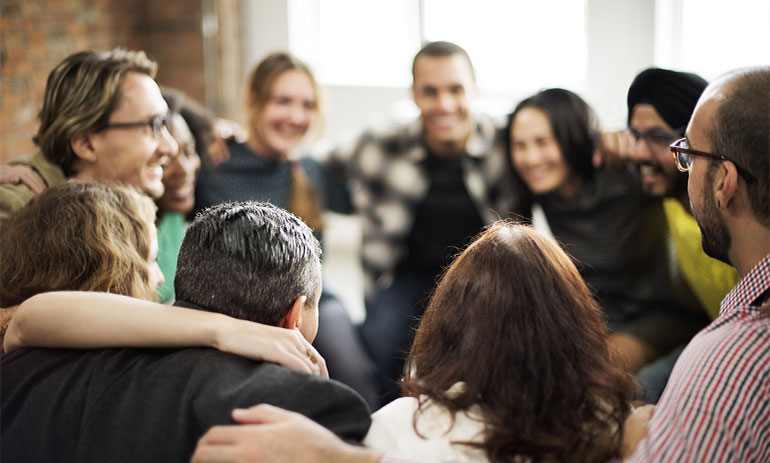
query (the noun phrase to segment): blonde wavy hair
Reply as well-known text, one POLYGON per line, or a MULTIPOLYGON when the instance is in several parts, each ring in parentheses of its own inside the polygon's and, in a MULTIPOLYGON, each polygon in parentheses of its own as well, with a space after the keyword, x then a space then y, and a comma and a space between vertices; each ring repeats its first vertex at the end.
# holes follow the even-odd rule
POLYGON ((111 183, 70 181, 62 185, 51 188, 31 200, 27 205, 16 212, 0 229, 0 307, 14 306, 39 293, 60 290, 98 291, 131 296, 148 300, 156 300, 155 289, 150 287, 148 267, 156 207, 153 201, 134 187, 111 183))

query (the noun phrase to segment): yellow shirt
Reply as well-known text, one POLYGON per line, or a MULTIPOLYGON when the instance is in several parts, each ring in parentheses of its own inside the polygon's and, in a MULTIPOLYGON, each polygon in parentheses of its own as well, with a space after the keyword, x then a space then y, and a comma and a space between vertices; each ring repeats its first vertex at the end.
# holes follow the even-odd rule
POLYGON ((708 256, 702 251, 700 230, 693 216, 687 212, 679 201, 673 198, 666 198, 663 202, 664 209, 670 233, 676 249, 680 268, 688 284, 712 320, 719 315, 719 305, 728 292, 736 285, 740 278, 736 270, 732 267, 708 256))

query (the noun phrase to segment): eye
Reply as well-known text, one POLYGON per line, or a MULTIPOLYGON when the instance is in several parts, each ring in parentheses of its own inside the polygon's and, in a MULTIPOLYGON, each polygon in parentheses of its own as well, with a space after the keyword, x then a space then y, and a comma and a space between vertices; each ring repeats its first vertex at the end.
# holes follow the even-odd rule
POLYGON ((191 158, 189 157, 194 157, 198 155, 196 149, 195 145, 193 143, 189 143, 184 149, 183 151, 186 157, 191 158))
POLYGON ((291 99, 289 97, 281 96, 277 96, 273 98, 274 103, 281 105, 287 105, 291 103, 291 99))
POLYGON ((432 97, 437 95, 437 90, 433 87, 423 87, 422 90, 422 95, 428 97, 432 97))
POLYGON ((464 87, 461 85, 455 85, 450 88, 450 92, 454 95, 462 95, 466 92, 465 91, 464 87))
POLYGON ((317 102, 313 101, 305 101, 303 105, 304 109, 310 111, 315 111, 317 108, 317 102))

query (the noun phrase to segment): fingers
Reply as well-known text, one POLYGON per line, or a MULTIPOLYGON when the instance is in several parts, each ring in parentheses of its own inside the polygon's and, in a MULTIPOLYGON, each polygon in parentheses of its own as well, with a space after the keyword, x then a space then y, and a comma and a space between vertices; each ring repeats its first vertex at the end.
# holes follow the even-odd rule
POLYGON ((607 168, 616 168, 621 166, 630 160, 635 142, 632 135, 626 130, 603 132, 601 136, 601 143, 599 148, 594 154, 592 161, 595 167, 603 166, 607 168))
POLYGON ((325 360, 315 348, 310 343, 306 341, 307 344, 308 356, 312 358, 314 366, 317 372, 312 373, 321 376, 328 379, 329 375, 327 367, 325 360))
POLYGON ((47 187, 41 176, 30 167, 23 165, 16 165, 0 164, 0 183, 18 184, 20 182, 27 186, 33 193, 38 194, 44 191, 47 187))
MULTIPOLYGON (((244 424, 263 424, 276 423, 290 419, 299 414, 284 409, 267 404, 259 404, 246 409, 234 409, 232 412, 232 417, 236 422, 244 424)), ((220 430, 219 433, 227 433, 227 430, 220 430)), ((231 437, 224 437, 224 439, 234 439, 231 437)), ((210 432, 217 429, 213 427, 210 432)), ((216 439, 219 435, 211 437, 216 439)), ((223 426, 221 428, 231 428, 223 426)))

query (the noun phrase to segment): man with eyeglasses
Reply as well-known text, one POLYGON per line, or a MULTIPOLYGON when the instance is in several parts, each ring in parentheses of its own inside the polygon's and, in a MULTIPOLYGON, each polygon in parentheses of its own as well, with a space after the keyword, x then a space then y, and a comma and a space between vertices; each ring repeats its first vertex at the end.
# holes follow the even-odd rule
MULTIPOLYGON (((688 187, 691 209, 702 235, 702 247, 706 254, 735 267, 742 279, 721 302, 719 317, 693 339, 682 354, 673 371, 669 382, 649 424, 649 433, 639 444, 630 462, 711 461, 770 462, 770 386, 767 380, 770 373, 770 187, 770 66, 734 70, 708 86, 698 102, 684 138, 671 145, 679 168, 689 172, 688 187)), ((640 420, 636 427, 645 430, 644 421, 640 420)))
MULTIPOLYGON (((708 85, 705 80, 694 74, 663 69, 650 68, 637 75, 629 89, 627 98, 629 127, 628 131, 616 134, 615 147, 625 147, 622 157, 630 158, 638 168, 644 190, 648 195, 661 198, 671 237, 677 253, 677 260, 682 274, 701 305, 712 320, 717 317, 721 300, 739 279, 737 272, 731 267, 707 256, 700 247, 700 232, 690 209, 690 202, 687 192, 687 178, 681 175, 671 157, 670 144, 682 136, 699 97, 708 85)), ((681 344, 638 372, 637 377, 646 390, 646 402, 657 403, 672 369, 687 340, 681 340, 681 344)))
MULTIPOLYGON (((770 257, 770 66, 734 71, 711 84, 700 98, 687 130, 685 141, 679 141, 671 147, 681 168, 690 171, 687 188, 693 213, 702 234, 704 252, 735 267, 743 278, 722 301, 719 317, 695 337, 685 350, 653 415, 649 406, 634 412, 624 426, 621 453, 628 463, 711 462, 770 462, 770 383, 770 257)), ((321 463, 336 461, 383 463, 413 461, 347 445, 301 415, 260 404, 248 410, 237 410, 233 415, 236 421, 249 424, 214 427, 200 439, 192 463, 257 463, 265 461, 303 461, 321 463), (313 437, 298 445, 282 445, 282 437, 299 433, 313 437)))
MULTIPOLYGON (((62 183, 68 178, 110 180, 135 185, 155 199, 163 195, 162 170, 169 157, 177 153, 177 145, 166 128, 168 108, 154 79, 158 65, 141 52, 117 49, 105 52, 85 51, 68 56, 49 75, 41 111, 39 131, 34 140, 41 150, 29 160, 17 161, 28 165, 39 174, 47 187, 62 183)), ((35 192, 24 183, 0 185, 0 222, 31 199, 35 192)))

